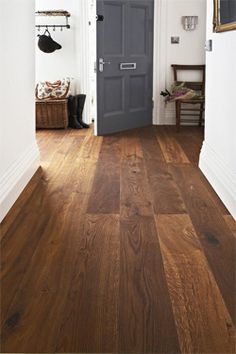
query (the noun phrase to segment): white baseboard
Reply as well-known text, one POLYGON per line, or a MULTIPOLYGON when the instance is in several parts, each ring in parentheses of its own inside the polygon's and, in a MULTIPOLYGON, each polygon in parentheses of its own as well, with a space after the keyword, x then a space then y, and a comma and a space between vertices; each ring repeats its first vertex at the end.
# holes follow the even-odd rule
POLYGON ((36 144, 31 145, 29 149, 12 165, 10 167, 0 179, 0 222, 2 221, 26 186, 37 170, 40 164, 38 148, 36 144))
POLYGON ((199 167, 210 183, 231 214, 236 220, 236 171, 232 171, 230 168, 220 156, 204 141, 200 156, 200 160, 199 167))

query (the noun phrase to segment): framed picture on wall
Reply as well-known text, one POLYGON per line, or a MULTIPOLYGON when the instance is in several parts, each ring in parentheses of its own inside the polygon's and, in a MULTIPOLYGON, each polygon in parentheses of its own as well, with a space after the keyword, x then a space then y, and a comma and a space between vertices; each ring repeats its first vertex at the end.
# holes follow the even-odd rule
POLYGON ((214 26, 214 31, 217 32, 221 32, 228 31, 236 29, 236 0, 214 0, 214 22, 213 20, 214 26))

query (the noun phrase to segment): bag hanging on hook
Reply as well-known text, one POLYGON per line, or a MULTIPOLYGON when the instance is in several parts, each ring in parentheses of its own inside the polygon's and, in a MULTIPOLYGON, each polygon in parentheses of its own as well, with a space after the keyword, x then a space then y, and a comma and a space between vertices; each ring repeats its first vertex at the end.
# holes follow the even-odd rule
POLYGON ((38 41, 38 45, 39 49, 45 53, 52 53, 56 50, 58 50, 62 48, 62 46, 53 40, 50 33, 47 27, 43 35, 38 35, 39 39, 38 41))

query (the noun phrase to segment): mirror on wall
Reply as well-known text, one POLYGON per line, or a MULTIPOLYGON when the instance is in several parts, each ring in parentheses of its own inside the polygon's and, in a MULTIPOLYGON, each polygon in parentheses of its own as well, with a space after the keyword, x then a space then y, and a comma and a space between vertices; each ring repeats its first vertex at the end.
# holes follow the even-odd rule
POLYGON ((214 0, 214 31, 217 32, 221 32, 228 31, 236 29, 236 0, 214 0))

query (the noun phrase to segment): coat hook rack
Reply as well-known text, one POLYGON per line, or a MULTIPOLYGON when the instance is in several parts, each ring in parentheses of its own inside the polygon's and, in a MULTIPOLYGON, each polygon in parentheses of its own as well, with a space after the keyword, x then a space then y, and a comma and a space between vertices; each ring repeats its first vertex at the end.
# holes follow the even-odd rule
POLYGON ((65 28, 70 29, 71 27, 69 23, 69 17, 72 15, 68 12, 63 10, 53 10, 49 11, 38 11, 34 14, 37 16, 41 16, 54 17, 54 16, 61 17, 65 17, 66 21, 66 24, 36 24, 35 26, 40 32, 41 28, 47 28, 45 29, 52 28, 53 28, 53 32, 54 30, 55 32, 56 28, 60 28, 62 32, 63 28, 65 28))

